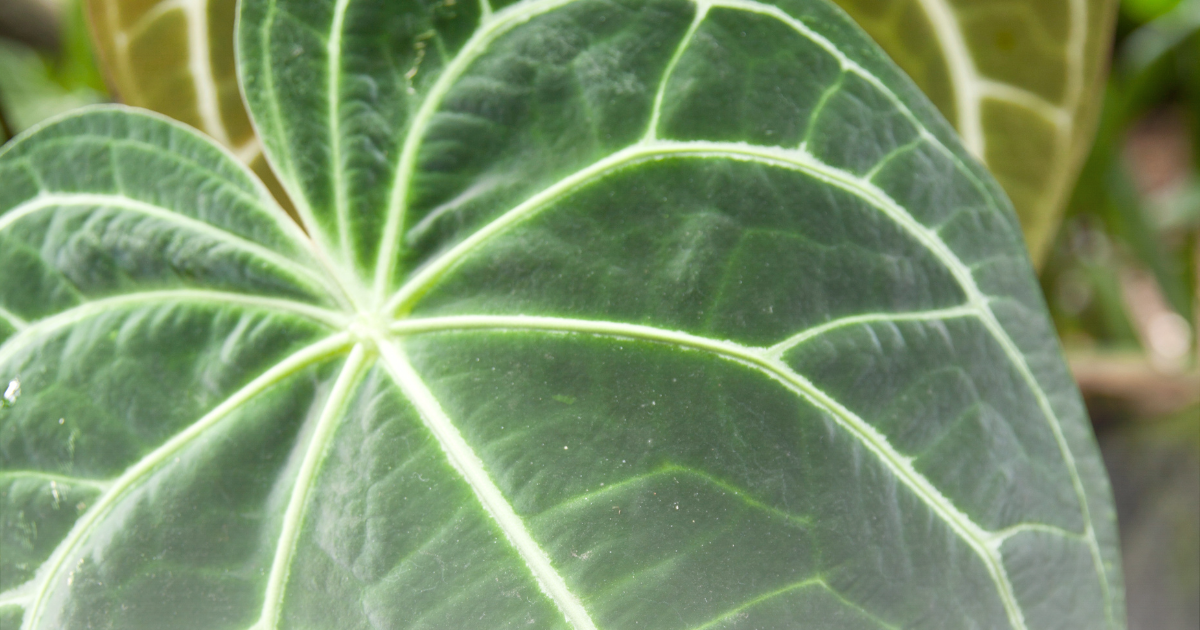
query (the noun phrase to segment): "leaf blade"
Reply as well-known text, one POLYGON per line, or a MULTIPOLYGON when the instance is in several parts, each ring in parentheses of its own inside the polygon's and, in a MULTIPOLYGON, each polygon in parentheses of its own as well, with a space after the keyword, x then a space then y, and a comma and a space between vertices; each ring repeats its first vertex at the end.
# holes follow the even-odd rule
MULTIPOLYGON (((88 285, 48 307, 80 339, 118 333, 171 357, 138 322, 205 322, 197 347, 215 358, 242 347, 253 329, 277 345, 257 361, 234 355, 228 383, 147 440, 146 450, 197 433, 176 463, 168 453, 145 485, 88 518, 119 534, 107 546, 63 546, 58 579, 86 576, 84 586, 60 585, 26 617, 29 627, 75 618, 134 625, 163 617, 152 601, 222 601, 200 624, 241 627, 716 627, 745 623, 785 628, 804 618, 847 627, 970 626, 1027 628, 1121 626, 1108 493, 1078 398, 1063 367, 1007 201, 917 89, 840 13, 821 2, 533 2, 509 6, 409 7, 366 0, 317 6, 289 0, 263 0, 242 5, 243 80, 273 159, 315 223, 314 244, 251 235, 245 239, 315 272, 325 285, 273 296, 237 273, 139 288, 155 307, 94 323, 67 310, 97 291, 88 285), (165 549, 165 564, 98 562, 70 572, 77 556, 118 558, 153 518, 135 506, 153 506, 170 519, 186 513, 180 498, 196 492, 213 528, 163 521, 150 548, 165 549), (106 584, 139 594, 132 610, 77 605, 104 571, 106 584), (291 365, 292 380, 252 396, 243 388, 291 365), (217 558, 172 554, 169 540, 186 540, 217 558), (221 463, 257 449, 270 460, 229 467, 221 463), (368 84, 395 110, 378 120, 368 84), (205 297, 213 306, 172 304, 167 295, 205 297), (797 79, 765 91, 773 76, 797 79)), ((203 386, 202 375, 175 378, 172 393, 203 386)), ((44 265, 46 248, 27 247, 21 255, 44 265)), ((26 468, 6 452, 4 469, 26 468)))

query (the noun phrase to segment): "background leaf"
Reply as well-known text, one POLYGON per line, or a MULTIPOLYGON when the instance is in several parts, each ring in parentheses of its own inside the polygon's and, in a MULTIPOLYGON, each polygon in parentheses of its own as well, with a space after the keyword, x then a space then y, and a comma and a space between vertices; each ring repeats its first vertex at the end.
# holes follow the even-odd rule
MULTIPOLYGON (((84 0, 103 65, 116 97, 123 103, 156 111, 196 127, 229 148, 264 180, 270 189, 278 191, 278 186, 265 161, 243 105, 236 78, 233 56, 233 34, 236 0, 84 0)), ((280 197, 286 208, 287 199, 280 197)))
POLYGON ((33 0, 8 4, 0 12, 0 97, 0 136, 4 141, 46 119, 74 108, 106 100, 105 88, 96 66, 80 1, 66 0, 60 4, 40 4, 33 0))
POLYGON ((875 38, 928 95, 962 135, 969 150, 987 165, 1015 204, 1034 263, 1042 262, 1054 237, 1074 181, 1090 147, 1106 68, 1117 1, 1113 0, 836 0, 875 38))

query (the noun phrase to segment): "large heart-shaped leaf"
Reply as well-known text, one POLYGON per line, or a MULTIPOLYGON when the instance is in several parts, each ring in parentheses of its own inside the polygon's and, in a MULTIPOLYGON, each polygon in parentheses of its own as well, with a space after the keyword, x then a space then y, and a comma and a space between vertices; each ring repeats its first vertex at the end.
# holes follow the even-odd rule
POLYGON ((1015 204, 1034 261, 1043 260, 1056 233, 1070 190, 1092 142, 1117 0, 835 0, 863 26, 911 76, 956 127, 968 149, 987 164, 1015 204))
POLYGON ((45 125, 0 152, 0 377, 9 383, 1 413, 0 623, 27 628, 796 628, 1121 628, 1123 613, 1110 498, 1079 398, 1063 365, 1006 199, 923 96, 850 21, 824 1, 528 0, 508 6, 375 0, 246 0, 240 14, 240 75, 260 137, 305 226, 302 232, 230 153, 177 123, 119 108, 95 109, 45 125))
MULTIPOLYGON (((967 147, 988 165, 1014 201, 1034 261, 1042 261, 1059 224, 1068 193, 1090 145, 1117 0, 865 0, 835 0, 868 30, 964 135, 967 147)), ((111 76, 125 102, 156 110, 198 127, 242 154, 274 190, 274 180, 257 152, 233 77, 234 67, 232 52, 234 0, 88 0, 97 37, 111 76)))

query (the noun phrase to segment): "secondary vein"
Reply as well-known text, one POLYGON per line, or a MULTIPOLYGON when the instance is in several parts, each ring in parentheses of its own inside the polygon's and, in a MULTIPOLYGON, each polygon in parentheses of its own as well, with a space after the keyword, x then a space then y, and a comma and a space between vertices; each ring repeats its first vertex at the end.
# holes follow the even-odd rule
POLYGON ((425 425, 436 438, 451 463, 471 488, 482 505, 506 536, 510 543, 526 563, 542 591, 555 603, 575 630, 596 630, 596 626, 581 602, 567 586, 548 558, 487 472, 482 462, 462 436, 433 394, 410 363, 402 350, 390 339, 376 338, 383 365, 401 390, 417 409, 425 425))
POLYGON ((107 490, 112 484, 112 480, 105 480, 75 477, 35 470, 10 470, 8 471, 0 471, 0 480, 28 478, 66 485, 86 486, 101 491, 107 490))
POLYGON ((342 253, 349 265, 353 266, 355 262, 354 248, 350 238, 349 214, 346 175, 343 171, 342 142, 340 129, 339 94, 341 82, 341 71, 340 67, 345 16, 351 0, 337 0, 334 10, 332 23, 326 49, 327 59, 327 122, 329 129, 331 152, 330 160, 334 174, 333 181, 335 189, 335 211, 342 253))
POLYGON ((514 27, 527 21, 533 17, 571 3, 577 0, 539 0, 515 4, 494 13, 486 11, 480 26, 454 57, 430 89, 421 104, 406 135, 388 199, 386 220, 375 272, 375 298, 381 302, 391 282, 393 261, 396 255, 409 191, 416 164, 416 159, 430 121, 454 83, 491 42, 514 27))
POLYGON ((204 221, 158 206, 121 195, 86 193, 51 193, 40 195, 22 203, 0 216, 0 231, 7 229, 23 218, 48 209, 76 206, 92 206, 107 207, 141 214, 175 224, 246 252, 266 262, 302 282, 310 289, 317 289, 321 295, 330 289, 323 277, 311 269, 266 247, 204 221))
POLYGON ((160 466, 189 444, 209 431, 242 405, 288 377, 305 368, 342 351, 352 341, 349 333, 339 333, 312 344, 294 353, 250 382, 187 428, 144 457, 128 469, 98 499, 95 505, 82 516, 43 566, 39 568, 33 580, 15 590, 20 594, 29 593, 29 604, 26 610, 22 627, 26 630, 38 627, 40 618, 44 611, 45 598, 60 577, 66 557, 91 533, 91 529, 128 493, 160 466))
MULTIPOLYGON (((683 142, 655 141, 632 145, 561 180, 502 215, 427 265, 406 282, 387 304, 387 312, 405 313, 445 274, 484 242, 535 214, 574 191, 618 170, 650 160, 668 157, 695 158, 725 158, 758 163, 802 172, 860 198, 883 213, 945 265, 967 296, 967 306, 976 309, 985 327, 1000 346, 1033 395, 1055 440, 1068 471, 1086 528, 1085 535, 1097 575, 1103 583, 1107 581, 1099 548, 1092 525, 1089 506, 1073 455, 1062 431, 1060 421, 1021 353, 991 310, 990 298, 980 290, 971 271, 944 242, 936 231, 923 225, 876 185, 859 177, 823 163, 807 151, 737 143, 697 141, 683 142)), ((1023 614, 1013 601, 1009 610, 1014 628, 1024 628, 1023 614)))
POLYGON ((8 322, 10 326, 19 332, 27 328, 29 324, 26 320, 20 317, 8 310, 0 306, 0 318, 8 322))
POLYGON ((38 336, 66 327, 97 315, 131 306, 157 304, 166 306, 182 303, 209 303, 253 308, 295 314, 336 329, 345 327, 348 319, 342 314, 319 307, 284 299, 255 296, 235 293, 193 289, 140 292, 90 301, 29 324, 0 346, 0 363, 6 361, 20 348, 38 336))
POLYGON ((1016 628, 1025 629, 1024 618, 998 549, 989 544, 994 535, 976 524, 912 466, 912 459, 894 450, 882 433, 778 359, 771 357, 767 349, 747 347, 733 342, 713 339, 649 326, 607 321, 596 321, 551 317, 470 315, 442 317, 398 322, 390 329, 396 334, 477 329, 538 330, 551 332, 592 334, 643 340, 708 352, 763 373, 824 412, 871 453, 950 527, 979 557, 992 580, 1011 623, 1016 628))
POLYGON ((366 362, 366 353, 363 344, 359 343, 354 346, 345 362, 322 411, 312 435, 308 442, 300 469, 294 482, 278 540, 264 599, 263 610, 252 630, 275 630, 278 625, 287 583, 301 528, 311 496, 313 484, 326 456, 334 434, 343 416, 343 411, 354 386, 363 372, 366 362))

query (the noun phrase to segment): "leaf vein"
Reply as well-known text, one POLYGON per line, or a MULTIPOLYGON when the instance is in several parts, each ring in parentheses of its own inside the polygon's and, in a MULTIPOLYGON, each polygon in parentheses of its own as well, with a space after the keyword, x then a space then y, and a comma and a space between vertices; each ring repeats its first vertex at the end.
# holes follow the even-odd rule
POLYGON ((912 466, 912 459, 894 450, 885 436, 867 422, 829 396, 781 361, 769 356, 767 349, 747 347, 730 341, 722 341, 681 332, 634 324, 549 317, 476 315, 472 316, 452 316, 399 322, 392 327, 393 333, 445 331, 459 329, 491 329, 532 330, 565 333, 581 333, 643 340, 712 353, 765 374, 824 412, 871 453, 935 513, 978 555, 996 587, 1002 603, 1014 627, 1024 629, 1024 620, 998 550, 989 544, 994 535, 976 524, 912 466))
POLYGON ((312 436, 305 449, 305 454, 290 495, 269 576, 261 616, 251 629, 274 630, 278 625, 288 578, 315 480, 328 453, 328 449, 343 416, 340 412, 344 409, 354 386, 363 372, 366 365, 367 354, 362 343, 357 343, 350 352, 325 403, 312 436))
POLYGON ((484 13, 485 20, 442 72, 422 102, 406 135, 401 154, 388 196, 386 219, 376 267, 374 292, 377 300, 382 301, 391 282, 393 261, 397 254, 411 180, 415 172, 417 155, 422 143, 424 134, 433 116, 454 83, 477 57, 484 52, 489 44, 504 33, 536 16, 577 0, 528 0, 505 8, 495 13, 484 13))
POLYGON ((37 479, 67 485, 77 485, 89 487, 103 491, 111 487, 113 481, 76 477, 34 470, 6 470, 0 472, 0 480, 28 478, 37 479))
POLYGON ((576 630, 596 630, 596 626, 580 601, 569 589, 550 561, 486 470, 482 462, 458 431, 433 394, 410 363, 402 350, 387 339, 376 338, 376 344, 385 367, 397 385, 418 411, 425 425, 438 441, 450 462, 472 489, 482 505, 526 563, 540 588, 559 609, 576 630))
POLYGON ((141 304, 188 302, 208 302, 281 311, 303 316, 336 329, 347 327, 346 318, 341 314, 305 304, 287 300, 213 291, 195 290, 165 290, 129 294, 87 302, 30 324, 17 334, 0 345, 0 364, 8 360, 17 350, 37 337, 74 324, 94 316, 126 307, 141 304))
POLYGON ((120 195, 84 193, 51 193, 37 196, 14 207, 0 217, 0 231, 7 229, 20 220, 41 211, 59 207, 86 206, 103 206, 143 214, 157 219, 176 224, 252 254, 303 282, 310 288, 320 289, 322 293, 329 288, 324 278, 312 270, 259 244, 208 223, 165 208, 120 195))
POLYGON ((37 627, 49 591, 58 579, 67 555, 91 532, 92 527, 118 503, 126 494, 159 466, 187 445, 206 433, 239 407, 289 376, 344 349, 351 341, 350 335, 341 332, 314 343, 294 353, 256 378, 185 429, 127 469, 77 522, 47 561, 38 570, 33 579, 15 590, 20 593, 29 592, 29 603, 22 629, 31 630, 37 627))
POLYGON ((25 329, 29 326, 28 322, 14 313, 1 306, 0 307, 0 318, 6 321, 15 329, 19 332, 25 329))

